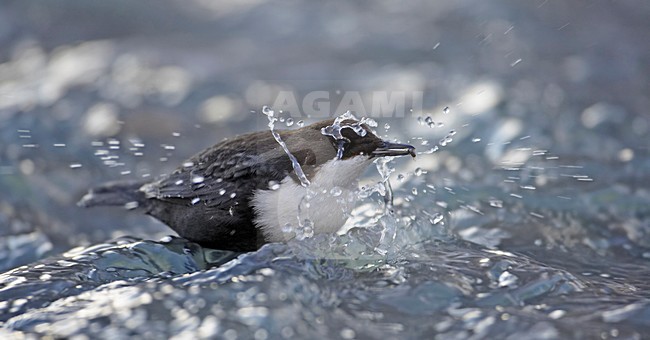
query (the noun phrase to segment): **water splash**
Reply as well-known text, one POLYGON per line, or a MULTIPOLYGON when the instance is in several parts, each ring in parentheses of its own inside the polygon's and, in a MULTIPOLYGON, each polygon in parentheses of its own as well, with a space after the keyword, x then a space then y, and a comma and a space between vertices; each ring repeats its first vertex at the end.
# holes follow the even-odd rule
POLYGON ((336 140, 338 148, 337 151, 337 158, 342 160, 345 144, 350 141, 342 135, 342 129, 349 128, 363 138, 369 132, 362 126, 365 125, 372 127, 376 127, 379 125, 372 118, 362 117, 359 121, 349 110, 335 118, 334 122, 332 124, 321 129, 322 135, 330 136, 336 140), (353 124, 342 125, 342 122, 348 120, 352 120, 353 124))
POLYGON ((393 157, 383 157, 376 160, 375 161, 376 168, 381 177, 381 184, 383 189, 381 193, 383 192, 384 201, 385 205, 385 210, 388 211, 392 209, 393 203, 393 194, 392 187, 389 180, 390 175, 396 170, 388 165, 393 159, 393 157))
POLYGON ((262 107, 262 113, 267 116, 269 122, 268 126, 273 136, 276 141, 283 149, 292 162, 292 166, 300 182, 303 187, 309 187, 310 182, 302 169, 300 164, 293 154, 291 153, 286 144, 282 139, 280 135, 275 129, 275 122, 279 119, 274 116, 275 112, 267 106, 262 107))

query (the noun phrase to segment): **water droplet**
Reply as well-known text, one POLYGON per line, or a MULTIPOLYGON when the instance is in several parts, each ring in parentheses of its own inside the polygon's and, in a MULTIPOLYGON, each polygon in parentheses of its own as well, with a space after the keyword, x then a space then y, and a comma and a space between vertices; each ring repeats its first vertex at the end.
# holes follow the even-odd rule
POLYGON ((544 215, 534 212, 529 212, 530 215, 540 219, 544 219, 545 218, 544 215))
POLYGON ((370 127, 377 127, 378 125, 378 124, 374 119, 367 117, 362 117, 360 121, 360 124, 365 124, 370 127))
POLYGON ((430 222, 435 225, 439 223, 443 220, 444 216, 444 215, 440 213, 436 213, 431 219, 430 217, 430 222))
POLYGON ((558 309, 559 310, 555 310, 549 313, 548 316, 552 319, 556 320, 562 318, 566 313, 566 311, 558 309))
POLYGON ((203 176, 196 176, 192 178, 192 183, 196 184, 203 183, 205 179, 203 176))
POLYGON ((274 112, 271 108, 267 106, 263 106, 262 109, 262 113, 267 116, 269 117, 273 117, 274 116, 274 112))
POLYGON ((424 173, 426 173, 419 167, 414 170, 415 177, 416 176, 420 176, 424 173))
POLYGON ((449 114, 450 112, 450 108, 447 106, 443 108, 443 113, 445 114, 449 114))
POLYGON ((423 116, 418 116, 417 119, 418 124, 420 125, 424 125, 424 121, 422 117, 423 116))
POLYGON ((283 233, 289 233, 293 232, 293 228, 291 224, 292 223, 286 223, 281 229, 283 233))
POLYGON ((503 206, 503 201, 495 199, 493 199, 489 201, 489 205, 496 208, 502 208, 503 206))
POLYGON ((196 197, 191 200, 191 204, 193 205, 197 204, 200 200, 200 198, 196 197))
POLYGON ((405 178, 404 174, 401 174, 401 173, 397 175, 398 182, 399 180, 400 182, 404 180, 405 178))
POLYGON ((183 167, 188 168, 193 167, 194 165, 194 163, 192 162, 185 162, 184 164, 183 162, 183 167))
POLYGON ((230 194, 230 198, 235 198, 236 197, 236 193, 234 192, 230 194))
POLYGON ((184 181, 182 180, 177 180, 175 183, 175 185, 182 185, 184 181))
POLYGON ((130 201, 132 202, 127 202, 124 206, 125 209, 130 210, 136 209, 139 205, 140 204, 136 201, 130 201))
POLYGON ((470 140, 474 143, 477 143, 481 141, 481 138, 472 138, 472 140, 470 140))
POLYGON ((220 191, 219 189, 219 195, 223 196, 226 192, 226 190, 225 189, 221 189, 220 191))
POLYGON ((76 163, 72 163, 74 164, 70 164, 69 167, 73 169, 77 168, 81 168, 82 166, 82 164, 76 163))
POLYGON ((514 285, 517 281, 518 277, 514 275, 507 271, 505 271, 499 276, 498 281, 498 286, 501 287, 505 287, 514 285))
POLYGON ((302 234, 304 238, 309 238, 313 237, 314 233, 313 223, 311 220, 307 219, 305 219, 303 223, 302 230, 302 234))
POLYGON ((449 136, 453 136, 457 133, 456 130, 451 129, 448 135, 449 136))
POLYGON ((304 127, 304 121, 302 120, 298 120, 296 124, 297 124, 298 127, 304 127))
POLYGON ((389 125, 391 124, 386 123, 385 125, 384 123, 384 128, 385 130, 389 130, 391 126, 389 125))
POLYGON ((517 65, 521 62, 522 62, 522 59, 521 58, 514 61, 514 62, 509 65, 512 67, 513 67, 517 65))
POLYGON ((286 126, 289 127, 293 126, 294 124, 294 120, 291 118, 287 118, 286 121, 286 126))
POLYGON ((338 144, 337 155, 337 159, 342 159, 344 152, 345 149, 344 149, 346 141, 344 140, 340 140, 336 143, 338 144))
POLYGON ((432 148, 428 150, 421 152, 419 153, 422 154, 431 154, 439 150, 439 148, 437 145, 432 148))
POLYGON ((418 190, 415 186, 411 191, 413 195, 418 195, 418 190))
POLYGON ((427 116, 425 119, 425 123, 429 126, 428 127, 432 128, 436 126, 436 125, 431 116, 427 116))
POLYGON ((335 197, 337 197, 341 195, 342 193, 342 189, 340 187, 336 186, 330 190, 330 194, 335 197))
POLYGON ((270 190, 274 190, 274 191, 279 189, 280 188, 280 184, 276 181, 270 181, 269 184, 269 188, 270 190))

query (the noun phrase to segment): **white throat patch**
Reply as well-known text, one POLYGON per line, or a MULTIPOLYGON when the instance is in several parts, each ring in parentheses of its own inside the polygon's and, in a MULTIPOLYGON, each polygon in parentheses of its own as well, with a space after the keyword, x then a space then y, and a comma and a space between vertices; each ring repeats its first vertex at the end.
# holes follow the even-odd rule
POLYGON ((292 233, 287 233, 282 230, 287 224, 296 229, 299 221, 298 206, 303 203, 299 218, 312 220, 314 233, 332 233, 338 231, 344 224, 356 201, 354 193, 357 187, 357 179, 373 161, 366 156, 357 156, 346 160, 333 159, 323 164, 315 173, 311 181, 309 188, 305 188, 288 176, 280 183, 280 187, 276 190, 257 190, 251 202, 256 214, 255 224, 263 233, 267 241, 272 242, 286 241, 295 235, 292 233), (309 207, 305 206, 303 199, 307 193, 307 189, 315 194, 309 201, 309 207))

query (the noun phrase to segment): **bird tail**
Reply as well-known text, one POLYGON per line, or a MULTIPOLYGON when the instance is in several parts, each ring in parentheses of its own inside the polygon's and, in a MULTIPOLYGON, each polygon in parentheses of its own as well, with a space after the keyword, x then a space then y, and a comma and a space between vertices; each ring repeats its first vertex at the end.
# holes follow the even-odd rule
POLYGON ((147 201, 146 194, 139 189, 146 183, 142 181, 116 181, 106 183, 90 190, 77 204, 81 207, 106 206, 123 206, 128 209, 144 208, 147 201))

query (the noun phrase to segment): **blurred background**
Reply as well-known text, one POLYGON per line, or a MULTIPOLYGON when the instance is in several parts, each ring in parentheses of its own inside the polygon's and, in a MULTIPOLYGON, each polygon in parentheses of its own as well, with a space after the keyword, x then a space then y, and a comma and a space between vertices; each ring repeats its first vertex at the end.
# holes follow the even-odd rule
MULTIPOLYGON (((182 160, 230 135, 266 128, 266 119, 259 115, 262 105, 272 105, 281 91, 295 93, 298 100, 312 91, 328 91, 334 109, 340 94, 356 91, 366 100, 375 91, 422 93, 422 106, 403 115, 383 113, 378 117, 380 133, 411 142, 430 139, 432 145, 454 128, 458 133, 450 144, 431 155, 421 155, 418 164, 432 176, 469 185, 503 181, 492 169, 513 156, 505 145, 514 140, 536 150, 546 150, 567 164, 597 164, 584 171, 594 182, 567 185, 559 180, 554 184, 574 194, 597 187, 624 186, 620 194, 647 197, 649 160, 649 64, 650 4, 644 0, 612 1, 423 1, 297 2, 178 0, 133 1, 67 0, 56 1, 4 0, 0 6, 0 253, 5 269, 74 247, 100 242, 126 234, 155 240, 171 231, 148 217, 125 213, 123 209, 82 209, 75 204, 89 187, 109 180, 153 177, 174 169, 182 160), (417 123, 418 116, 445 123, 438 130, 417 123)), ((643 219, 630 229, 628 237, 642 246, 650 246, 650 228, 643 219)))

